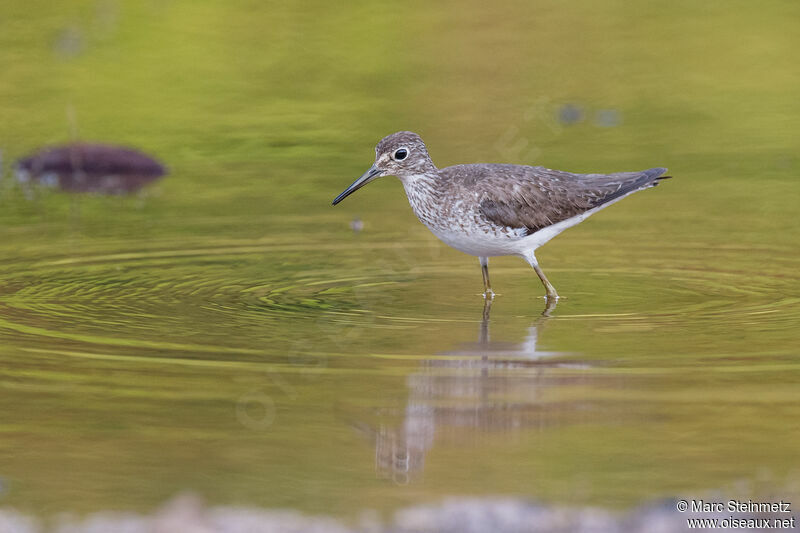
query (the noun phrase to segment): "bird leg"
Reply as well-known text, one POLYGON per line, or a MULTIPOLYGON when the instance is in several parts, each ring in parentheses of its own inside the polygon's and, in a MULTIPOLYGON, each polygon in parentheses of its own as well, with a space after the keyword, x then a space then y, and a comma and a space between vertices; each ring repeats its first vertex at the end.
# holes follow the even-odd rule
POLYGON ((539 277, 543 284, 546 289, 546 300, 557 300, 559 297, 553 285, 549 281, 542 270, 537 263, 533 263, 532 265, 535 271, 539 277))
POLYGON ((491 288, 488 269, 488 257, 478 257, 481 265, 484 285, 484 298, 490 300, 494 298, 495 294, 491 288))
POLYGON ((529 263, 532 266, 542 282, 546 290, 546 300, 557 300, 559 297, 554 287, 549 281, 540 267, 532 250, 526 252, 522 255, 529 263))

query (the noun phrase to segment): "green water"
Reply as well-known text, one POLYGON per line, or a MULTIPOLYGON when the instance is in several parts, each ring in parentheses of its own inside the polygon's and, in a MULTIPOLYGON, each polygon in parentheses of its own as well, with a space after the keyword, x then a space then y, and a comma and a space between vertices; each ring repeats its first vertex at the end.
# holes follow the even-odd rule
POLYGON ((212 501, 346 515, 462 496, 512 495, 546 502, 624 508, 661 498, 687 497, 717 490, 739 494, 792 485, 798 478, 800 351, 800 216, 800 71, 796 59, 800 5, 793 2, 511 2, 500 6, 478 3, 311 3, 70 1, 59 2, 0 2, 0 149, 5 163, 0 197, 0 503, 43 515, 64 510, 151 509, 178 492, 192 490, 212 501), (332 209, 330 200, 372 163, 374 143, 401 128, 420 132, 438 165, 485 161, 541 164, 578 172, 631 170, 666 165, 675 179, 622 201, 555 239, 536 254, 563 299, 550 318, 542 318, 542 285, 523 260, 503 257, 491 262, 495 299, 489 323, 483 325, 478 261, 442 245, 413 217, 397 179, 381 179, 332 209), (26 191, 14 181, 10 162, 39 148, 75 138, 133 145, 164 161, 171 175, 134 197, 71 196, 50 190, 26 191), (366 225, 358 235, 349 226, 356 216, 366 225))

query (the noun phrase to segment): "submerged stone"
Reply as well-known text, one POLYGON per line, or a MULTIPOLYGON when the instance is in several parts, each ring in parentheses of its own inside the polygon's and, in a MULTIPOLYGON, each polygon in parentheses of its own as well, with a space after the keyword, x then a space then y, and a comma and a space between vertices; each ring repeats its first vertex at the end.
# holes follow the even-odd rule
POLYGON ((161 163, 138 151, 128 148, 112 145, 89 143, 75 143, 69 145, 47 148, 17 162, 16 169, 17 180, 24 183, 31 182, 41 185, 55 187, 68 192, 85 192, 105 194, 125 194, 135 192, 164 175, 167 171, 161 163))

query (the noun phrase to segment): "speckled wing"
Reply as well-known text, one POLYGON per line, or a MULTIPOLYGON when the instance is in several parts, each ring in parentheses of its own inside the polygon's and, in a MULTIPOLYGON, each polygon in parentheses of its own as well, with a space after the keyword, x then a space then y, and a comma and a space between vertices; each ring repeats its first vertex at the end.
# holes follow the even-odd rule
POLYGON ((465 165, 468 169, 457 169, 451 176, 477 192, 480 212, 487 220, 500 226, 522 229, 528 234, 593 209, 623 196, 631 192, 656 185, 666 168, 654 168, 638 172, 624 172, 609 174, 577 174, 540 167, 509 165, 465 165))

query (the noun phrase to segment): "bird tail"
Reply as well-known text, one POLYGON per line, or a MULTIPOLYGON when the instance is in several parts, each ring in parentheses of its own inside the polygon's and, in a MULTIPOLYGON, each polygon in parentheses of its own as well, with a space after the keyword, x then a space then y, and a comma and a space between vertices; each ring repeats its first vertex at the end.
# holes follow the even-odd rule
POLYGON ((662 175, 668 170, 665 168, 658 167, 639 172, 627 173, 627 180, 622 186, 610 195, 603 197, 599 205, 607 203, 622 197, 630 193, 647 188, 656 186, 661 180, 671 178, 671 176, 666 176, 662 175))
POLYGON ((655 168, 649 169, 643 172, 644 175, 654 180, 653 183, 654 186, 658 184, 662 180, 666 179, 670 179, 673 177, 669 175, 663 175, 667 170, 666 168, 659 167, 655 168))

